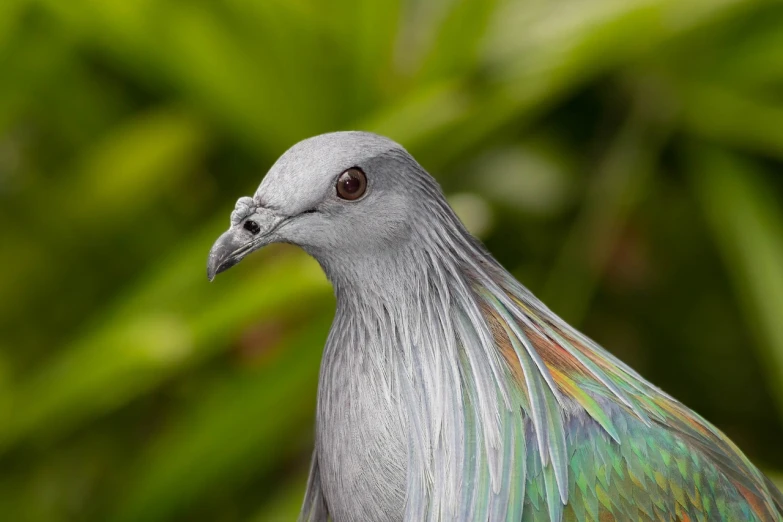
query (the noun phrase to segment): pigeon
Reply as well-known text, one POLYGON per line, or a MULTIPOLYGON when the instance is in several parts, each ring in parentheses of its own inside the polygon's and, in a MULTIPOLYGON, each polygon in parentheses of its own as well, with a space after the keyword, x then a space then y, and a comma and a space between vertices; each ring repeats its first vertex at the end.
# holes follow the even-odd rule
POLYGON ((783 521, 783 495, 723 433, 554 314, 495 260, 479 241, 469 233, 446 201, 439 185, 399 143, 369 132, 346 131, 318 135, 295 144, 270 168, 253 197, 240 197, 232 214, 230 228, 216 240, 207 258, 209 280, 265 245, 277 242, 296 244, 318 261, 333 288, 338 306, 323 352, 318 388, 314 450, 300 520, 348 522, 401 521, 783 521))

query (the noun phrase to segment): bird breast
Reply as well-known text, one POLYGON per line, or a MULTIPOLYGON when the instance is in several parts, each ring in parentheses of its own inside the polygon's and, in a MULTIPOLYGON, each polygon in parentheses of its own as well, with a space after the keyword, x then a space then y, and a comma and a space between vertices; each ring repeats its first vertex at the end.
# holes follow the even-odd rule
POLYGON ((407 419, 397 380, 387 361, 373 359, 368 347, 349 342, 330 342, 325 352, 321 370, 316 431, 316 447, 324 496, 332 519, 343 521, 370 521, 403 520, 408 454, 408 436, 407 419))

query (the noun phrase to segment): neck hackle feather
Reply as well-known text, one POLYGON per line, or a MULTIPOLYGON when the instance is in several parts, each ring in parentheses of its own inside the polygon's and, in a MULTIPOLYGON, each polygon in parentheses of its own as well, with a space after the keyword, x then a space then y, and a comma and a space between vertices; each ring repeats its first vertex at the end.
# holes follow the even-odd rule
MULTIPOLYGON (((783 504, 776 489, 722 433, 560 319, 509 274, 465 230, 443 198, 437 184, 426 174, 411 179, 426 203, 427 223, 412 223, 417 237, 382 261, 374 260, 375 276, 394 282, 381 288, 368 281, 366 265, 362 276, 322 261, 338 296, 337 316, 324 356, 319 411, 326 411, 341 393, 323 382, 345 371, 368 371, 377 379, 370 393, 400 396, 401 416, 407 427, 404 504, 405 520, 475 520, 544 521, 709 520, 756 521, 779 520, 783 504), (366 357, 362 364, 346 363, 348 357, 366 357), (344 348, 349 345, 364 347, 361 355, 344 348)), ((321 499, 310 486, 304 513, 313 516, 321 499)), ((398 423, 394 417, 377 422, 398 423)))

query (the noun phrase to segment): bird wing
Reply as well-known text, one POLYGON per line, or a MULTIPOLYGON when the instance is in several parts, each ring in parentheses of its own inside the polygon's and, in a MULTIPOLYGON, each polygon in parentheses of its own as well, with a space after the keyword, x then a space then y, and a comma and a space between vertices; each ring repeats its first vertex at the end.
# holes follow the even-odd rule
POLYGON ((498 352, 505 358, 509 371, 508 394, 512 395, 520 412, 512 410, 509 415, 522 417, 522 427, 510 427, 510 456, 524 450, 524 472, 505 467, 521 467, 520 456, 504 461, 503 476, 510 477, 519 494, 510 496, 506 520, 600 521, 619 520, 705 520, 782 521, 781 494, 726 436, 705 420, 651 384, 600 347, 560 319, 511 278, 494 288, 484 282, 474 288, 498 352))

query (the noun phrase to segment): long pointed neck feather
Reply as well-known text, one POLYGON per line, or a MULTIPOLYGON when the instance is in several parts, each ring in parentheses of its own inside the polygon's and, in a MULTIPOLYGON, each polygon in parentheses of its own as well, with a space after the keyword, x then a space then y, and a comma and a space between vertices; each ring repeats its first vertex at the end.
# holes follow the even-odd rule
POLYGON ((532 476, 540 477, 543 490, 537 493, 550 520, 561 520, 569 492, 569 449, 566 442, 569 419, 588 419, 595 426, 595 435, 613 444, 623 444, 624 417, 630 416, 647 426, 660 425, 679 433, 719 466, 766 513, 776 513, 768 503, 763 477, 722 434, 556 316, 497 263, 464 229, 440 196, 436 185, 424 183, 421 189, 434 205, 428 211, 438 219, 416 229, 417 236, 404 249, 370 260, 352 259, 349 265, 324 265, 338 295, 338 312, 324 359, 339 360, 341 346, 353 342, 375 352, 364 355, 380 370, 386 393, 400 393, 409 432, 406 507, 408 519, 479 520, 519 519, 524 505, 536 497, 524 488, 532 476))

